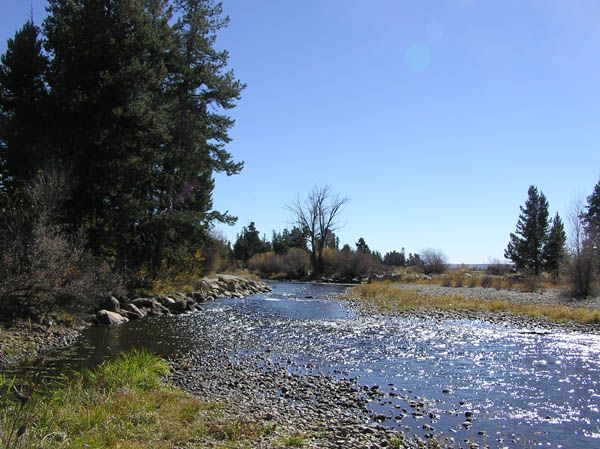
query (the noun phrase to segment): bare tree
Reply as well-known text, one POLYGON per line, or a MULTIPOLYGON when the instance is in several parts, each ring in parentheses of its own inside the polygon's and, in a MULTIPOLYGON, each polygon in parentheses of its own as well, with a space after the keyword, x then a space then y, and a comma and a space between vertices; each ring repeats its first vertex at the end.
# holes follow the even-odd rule
POLYGON ((341 228, 342 226, 339 221, 341 212, 348 199, 333 193, 330 185, 322 187, 315 186, 303 201, 299 196, 294 203, 285 207, 294 215, 296 224, 302 229, 305 230, 309 244, 311 264, 313 268, 313 275, 318 276, 323 272, 323 251, 327 240, 333 232, 341 228))
POLYGON ((585 297, 594 293, 594 284, 596 279, 594 255, 596 249, 594 246, 593 241, 585 227, 582 219, 584 210, 582 200, 576 200, 569 215, 570 228, 569 254, 569 260, 567 268, 567 275, 571 288, 571 294, 577 297, 585 297))
POLYGON ((430 249, 426 249, 422 251, 420 259, 421 260, 420 265, 422 267, 424 274, 439 274, 443 273, 447 270, 448 266, 447 259, 446 255, 440 250, 430 249))

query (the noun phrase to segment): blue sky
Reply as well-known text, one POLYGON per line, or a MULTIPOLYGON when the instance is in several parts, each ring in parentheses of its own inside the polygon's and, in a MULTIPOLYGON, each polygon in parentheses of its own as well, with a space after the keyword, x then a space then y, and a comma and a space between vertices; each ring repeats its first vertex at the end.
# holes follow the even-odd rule
MULTIPOLYGON (((566 215, 574 199, 589 194, 600 176, 600 2, 593 0, 440 0, 420 1, 374 0, 369 2, 349 0, 223 0, 224 9, 231 19, 230 26, 219 34, 218 45, 230 51, 230 66, 247 87, 232 115, 237 120, 229 149, 236 159, 246 161, 242 173, 233 177, 217 176, 215 207, 240 217, 237 226, 221 228, 230 239, 252 220, 265 233, 291 226, 291 218, 284 206, 316 185, 328 184, 349 200, 343 215, 345 226, 339 233, 342 243, 354 244, 362 235, 372 249, 383 251, 403 248, 412 253, 429 247, 442 249, 453 263, 479 263, 501 257, 531 183, 546 193, 552 213, 566 215)), ((2 0, 3 13, 0 19, 0 49, 3 53, 6 41, 29 15, 30 1, 2 0)), ((36 21, 43 18, 45 1, 32 1, 36 21)))

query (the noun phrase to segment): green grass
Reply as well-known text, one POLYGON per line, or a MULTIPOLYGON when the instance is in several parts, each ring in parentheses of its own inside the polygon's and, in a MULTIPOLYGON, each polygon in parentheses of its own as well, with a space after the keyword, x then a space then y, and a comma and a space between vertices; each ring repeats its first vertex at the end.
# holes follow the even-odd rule
POLYGON ((48 448, 75 449, 85 448, 98 449, 102 448, 137 449, 147 448, 164 449, 191 444, 195 447, 202 447, 204 442, 215 442, 225 447, 251 446, 250 442, 261 434, 261 428, 256 423, 228 419, 223 416, 223 404, 204 402, 199 398, 167 383, 165 378, 169 373, 169 367, 164 360, 143 351, 135 351, 81 375, 49 393, 33 394, 31 399, 25 403, 6 399, 12 388, 12 380, 0 376, 0 391, 4 392, 0 406, 0 447, 9 449, 34 447, 43 449, 48 448), (17 431, 20 427, 25 432, 16 440, 17 431))
POLYGON ((600 310, 580 307, 576 308, 561 306, 529 305, 519 304, 504 300, 485 300, 465 298, 461 295, 429 295, 418 291, 401 288, 390 283, 373 283, 354 287, 346 297, 357 302, 367 310, 382 313, 400 313, 408 310, 423 309, 458 310, 497 313, 508 313, 513 315, 537 318, 543 318, 553 322, 562 323, 571 322, 583 324, 600 324, 600 310))
POLYGON ((284 437, 282 442, 283 446, 288 447, 303 447, 306 443, 306 437, 300 434, 293 434, 295 435, 291 435, 284 437))

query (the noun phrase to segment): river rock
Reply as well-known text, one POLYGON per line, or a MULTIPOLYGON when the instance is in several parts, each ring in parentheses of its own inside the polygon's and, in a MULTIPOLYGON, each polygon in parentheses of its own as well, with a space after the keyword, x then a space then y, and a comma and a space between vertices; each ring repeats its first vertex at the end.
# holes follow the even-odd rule
POLYGON ((121 313, 120 301, 113 296, 109 296, 111 297, 105 299, 102 303, 101 305, 102 309, 117 313, 121 313))
POLYGON ((160 304, 168 309, 171 309, 176 303, 176 302, 173 298, 166 296, 160 296, 156 297, 156 299, 160 304))
POLYGON ((129 319, 123 316, 118 313, 103 309, 97 313, 96 317, 99 323, 107 325, 119 325, 125 323, 129 321, 129 319))
POLYGON ((128 317, 133 319, 144 318, 146 315, 143 311, 134 304, 132 303, 126 303, 128 304, 123 304, 122 309, 128 312, 128 317))

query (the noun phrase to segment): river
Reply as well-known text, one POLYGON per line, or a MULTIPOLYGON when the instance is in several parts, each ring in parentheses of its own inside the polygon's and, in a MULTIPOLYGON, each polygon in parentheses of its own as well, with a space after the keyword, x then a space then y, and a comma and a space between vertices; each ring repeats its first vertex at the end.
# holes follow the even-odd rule
POLYGON ((384 395, 367 405, 382 424, 418 436, 431 433, 437 436, 451 436, 458 442, 470 439, 493 448, 529 448, 535 447, 593 449, 600 447, 600 335, 520 327, 510 324, 493 324, 476 320, 446 320, 384 316, 364 316, 343 301, 332 300, 331 296, 345 291, 342 286, 287 283, 272 283, 273 291, 241 299, 222 299, 202 305, 202 310, 191 314, 150 318, 111 328, 93 327, 86 330, 75 346, 48 354, 40 368, 49 373, 89 367, 132 347, 143 347, 166 357, 178 357, 192 351, 200 353, 206 348, 220 347, 233 360, 260 354, 275 362, 280 362, 294 373, 313 374, 325 373, 337 378, 355 379, 359 385, 378 388, 384 395))

